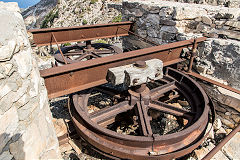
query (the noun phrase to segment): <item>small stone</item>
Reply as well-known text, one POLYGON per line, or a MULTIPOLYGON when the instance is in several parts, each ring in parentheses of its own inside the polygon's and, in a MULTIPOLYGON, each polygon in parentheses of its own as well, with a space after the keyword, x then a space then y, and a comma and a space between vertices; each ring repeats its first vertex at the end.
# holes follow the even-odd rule
POLYGON ((55 119, 54 117, 53 122, 54 126, 56 133, 56 134, 58 137, 63 135, 67 133, 68 132, 67 127, 65 124, 63 119, 55 119))
POLYGON ((218 38, 218 34, 216 33, 209 33, 208 36, 210 38, 218 38))
POLYGON ((24 144, 24 140, 23 142, 22 138, 21 138, 15 142, 10 144, 9 147, 9 149, 11 153, 14 157, 14 159, 18 160, 25 159, 25 153, 23 149, 25 148, 23 148, 24 144))
POLYGON ((214 133, 212 125, 209 123, 207 127, 206 132, 209 132, 208 138, 213 139, 214 139, 214 133))
POLYGON ((184 108, 178 103, 168 103, 168 104, 181 109, 184 108))
POLYGON ((223 146, 222 150, 225 154, 226 155, 231 159, 239 159, 240 151, 240 145, 239 141, 240 137, 240 133, 239 132, 237 133, 223 146))
MULTIPOLYGON (((214 144, 210 142, 208 146, 207 147, 203 147, 200 149, 194 150, 194 152, 196 156, 198 159, 202 159, 205 155, 209 153, 209 151, 211 151, 215 146, 214 144)), ((216 153, 211 159, 212 160, 221 160, 219 159, 224 160, 228 160, 228 158, 220 151, 216 153)))
POLYGON ((225 129, 227 135, 232 132, 232 129, 225 129))
POLYGON ((174 26, 176 25, 176 22, 172 20, 164 19, 160 19, 160 23, 161 25, 174 26))
POLYGON ((178 29, 176 27, 172 26, 162 26, 160 31, 163 32, 176 33, 178 32, 178 29))
POLYGON ((178 102, 181 106, 186 107, 190 106, 188 105, 190 104, 186 101, 178 100, 178 102))
POLYGON ((225 115, 230 116, 232 114, 230 112, 226 112, 225 115))
POLYGON ((8 40, 8 44, 3 46, 0 46, 0 54, 1 52, 0 57, 0 61, 4 61, 11 60, 9 59, 13 56, 16 46, 16 41, 14 40, 8 40))
POLYGON ((220 127, 216 132, 216 134, 225 134, 226 136, 227 133, 223 127, 220 127))
POLYGON ((197 22, 201 22, 202 20, 202 18, 200 17, 198 17, 194 20, 197 22))
POLYGON ((217 118, 214 123, 213 125, 214 129, 215 130, 219 130, 221 128, 222 124, 221 120, 218 118, 217 118))
POLYGON ((210 26, 211 28, 215 28, 216 26, 216 24, 211 24, 210 26))
POLYGON ((143 13, 140 9, 136 9, 135 11, 135 15, 136 17, 140 17, 144 14, 143 13))
POLYGON ((51 160, 56 159, 60 159, 58 160, 62 159, 62 158, 58 152, 57 153, 55 149, 50 149, 52 150, 45 152, 43 155, 42 154, 40 159, 44 160, 48 160, 53 159, 51 160))
POLYGON ((235 124, 234 126, 234 123, 229 120, 228 120, 224 118, 225 119, 221 119, 222 123, 228 127, 230 128, 234 128, 235 124))
POLYGON ((0 155, 0 159, 3 160, 12 160, 13 159, 13 155, 10 154, 9 151, 6 151, 1 154, 0 155))
POLYGON ((240 116, 238 115, 232 115, 231 117, 234 121, 234 122, 239 124, 240 122, 240 116))
POLYGON ((216 105, 215 109, 217 109, 215 110, 223 113, 227 112, 225 111, 227 110, 223 107, 219 105, 216 105))
POLYGON ((158 6, 152 6, 149 8, 149 12, 155 14, 159 13, 160 9, 158 6))
POLYGON ((202 18, 202 22, 205 24, 210 25, 212 24, 212 21, 209 17, 205 16, 200 17, 202 18))
POLYGON ((83 147, 79 141, 78 140, 74 140, 73 142, 73 140, 69 140, 69 143, 78 155, 82 153, 83 147))
POLYGON ((68 143, 63 143, 65 144, 62 144, 59 148, 61 152, 65 152, 71 150, 72 150, 72 146, 68 143))

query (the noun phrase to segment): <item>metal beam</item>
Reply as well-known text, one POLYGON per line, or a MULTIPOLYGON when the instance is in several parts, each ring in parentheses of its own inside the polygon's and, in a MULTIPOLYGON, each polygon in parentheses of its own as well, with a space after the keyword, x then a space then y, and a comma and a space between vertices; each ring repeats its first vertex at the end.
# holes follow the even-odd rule
MULTIPOLYGON (((163 60, 164 66, 166 66, 180 62, 185 60, 180 58, 181 53, 183 48, 193 45, 193 39, 190 40, 182 41, 149 48, 142 49, 123 53, 106 57, 85 61, 81 61, 76 63, 64 65, 64 66, 55 67, 48 69, 40 71, 41 76, 45 79, 45 84, 47 88, 49 98, 53 98, 72 93, 92 87, 106 83, 106 77, 108 69, 110 68, 134 63, 139 60, 143 60, 143 61, 155 58, 163 60)), ((206 38, 204 37, 195 39, 197 43, 204 41, 206 38)))
POLYGON ((192 72, 184 72, 187 74, 195 77, 202 80, 213 84, 219 86, 228 90, 234 92, 238 94, 240 94, 240 91, 236 89, 231 87, 218 82, 208 78, 200 75, 200 74, 192 72))
POLYGON ((54 40, 52 35, 53 33, 59 44, 70 42, 86 41, 91 40, 104 38, 108 38, 120 36, 127 36, 130 29, 133 23, 133 22, 128 21, 126 22, 112 23, 108 24, 92 25, 73 27, 58 28, 38 29, 28 30, 29 33, 30 31, 33 35, 33 37, 34 42, 37 46, 52 45, 57 43, 54 40))

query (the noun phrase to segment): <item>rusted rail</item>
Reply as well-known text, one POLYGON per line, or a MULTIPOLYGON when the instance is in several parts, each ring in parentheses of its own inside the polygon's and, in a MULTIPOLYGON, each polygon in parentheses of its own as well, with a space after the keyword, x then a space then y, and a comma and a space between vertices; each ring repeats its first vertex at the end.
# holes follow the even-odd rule
POLYGON ((186 72, 186 74, 193 76, 197 78, 205 81, 216 85, 231 91, 236 93, 239 94, 240 94, 240 91, 231 87, 218 82, 210 79, 206 77, 205 77, 193 72, 186 72))
POLYGON ((226 137, 215 147, 201 160, 209 160, 223 147, 236 133, 240 131, 240 124, 232 131, 231 132, 227 137, 226 137))
MULTIPOLYGON (((66 65, 52 68, 40 71, 41 76, 45 79, 45 83, 48 91, 49 98, 53 98, 64 95, 72 93, 92 87, 106 83, 106 77, 108 68, 116 67, 118 66, 130 64, 140 60, 144 60, 143 61, 155 58, 162 59, 164 66, 168 66, 186 60, 181 58, 180 57, 183 48, 193 45, 193 39, 190 40, 182 41, 164 45, 133 51, 127 52, 120 54, 110 56, 86 61, 82 61, 71 64, 66 65)), ((196 43, 202 42, 207 38, 202 37, 196 39, 196 43)))
POLYGON ((57 28, 41 29, 37 29, 27 31, 33 34, 34 43, 38 46, 51 45, 56 44, 56 41, 54 41, 52 34, 53 33, 59 44, 70 42, 86 41, 91 40, 104 38, 108 38, 120 36, 126 36, 130 33, 128 33, 133 23, 128 21, 127 22, 113 23, 107 24, 93 25, 74 27, 57 28), (122 28, 124 29, 120 29, 120 27, 122 28))

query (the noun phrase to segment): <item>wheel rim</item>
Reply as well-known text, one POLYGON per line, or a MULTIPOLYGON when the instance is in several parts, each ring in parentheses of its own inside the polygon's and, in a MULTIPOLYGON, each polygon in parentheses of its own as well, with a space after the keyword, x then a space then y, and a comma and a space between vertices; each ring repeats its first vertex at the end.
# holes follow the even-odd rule
MULTIPOLYGON (((101 43, 96 43, 91 45, 92 48, 89 50, 87 50, 87 48, 84 43, 82 43, 78 44, 64 47, 61 48, 61 50, 67 63, 69 64, 74 63, 81 61, 89 60, 90 59, 103 57, 111 55, 116 54, 122 53, 122 50, 118 47, 112 45, 101 43)), ((65 64, 64 60, 59 50, 57 52, 56 50, 54 57, 57 63, 60 64, 65 64)))
POLYGON ((207 96, 203 90, 194 80, 178 71, 168 68, 162 81, 166 81, 166 84, 140 94, 130 90, 128 95, 128 99, 137 99, 140 97, 147 100, 133 102, 133 100, 129 101, 121 95, 115 93, 108 90, 103 92, 122 98, 120 102, 112 106, 103 108, 103 109, 91 114, 88 113, 87 108, 90 95, 90 90, 87 90, 72 96, 72 103, 70 111, 74 122, 79 133, 85 140, 105 153, 121 158, 140 159, 144 159, 148 158, 153 159, 170 159, 182 156, 190 152, 197 147, 193 144, 199 143, 199 140, 204 133, 208 122, 209 101, 207 96), (179 118, 188 119, 187 124, 185 124, 183 128, 177 132, 163 135, 156 134, 152 131, 149 116, 149 108, 170 114, 178 117, 179 118), (116 115, 132 110, 137 110, 136 114, 138 118, 140 136, 128 135, 124 135, 103 127, 104 126, 112 121, 112 118, 116 120, 116 115), (159 101, 159 96, 174 90, 178 90, 182 96, 184 96, 191 107, 191 110, 177 108, 159 101))

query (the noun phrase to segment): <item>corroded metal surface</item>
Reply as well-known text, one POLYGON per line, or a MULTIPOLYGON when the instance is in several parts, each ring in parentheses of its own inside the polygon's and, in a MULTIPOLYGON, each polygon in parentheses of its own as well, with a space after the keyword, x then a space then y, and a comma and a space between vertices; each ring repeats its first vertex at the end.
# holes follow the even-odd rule
MULTIPOLYGON (((108 69, 109 68, 130 64, 140 60, 144 60, 143 61, 155 58, 163 60, 164 66, 168 66, 186 60, 181 58, 182 49, 189 46, 193 46, 193 39, 190 40, 182 41, 154 47, 137 50, 114 55, 86 61, 82 62, 82 61, 62 66, 52 68, 40 71, 41 76, 45 79, 45 83, 48 91, 49 98, 53 98, 64 95, 72 93, 92 87, 100 85, 106 83, 106 77, 108 69)), ((196 39, 196 44, 203 41, 207 38, 204 37, 196 39)))
POLYGON ((34 43, 38 46, 51 45, 56 44, 56 42, 57 41, 60 44, 68 42, 71 42, 86 41, 95 39, 108 38, 120 36, 127 36, 131 26, 132 26, 133 22, 123 22, 106 24, 92 25, 73 27, 57 28, 39 29, 35 29, 27 31, 33 34, 34 43), (54 39, 55 38, 51 35, 54 34, 56 40, 56 41, 54 39))
MULTIPOLYGON (((81 92, 72 96, 72 103, 70 111, 78 133, 88 142, 100 150, 110 155, 126 159, 171 159, 183 156, 195 149, 204 139, 203 135, 205 131, 208 121, 208 114, 210 110, 208 97, 203 90, 194 80, 178 71, 168 68, 163 79, 167 83, 159 87, 150 90, 147 88, 139 93, 134 90, 129 90, 127 94, 121 96, 119 103, 112 106, 106 107, 98 111, 89 114, 87 111, 88 100, 91 95, 89 91, 81 92), (164 135, 155 134, 150 124, 151 118, 148 113, 149 109, 153 109, 179 117, 187 120, 187 124, 185 124, 184 128, 178 132, 164 135), (140 132, 139 136, 121 134, 106 128, 109 124, 113 123, 118 115, 129 110, 134 110, 136 114, 137 120, 136 120, 139 125, 140 132), (190 110, 175 107, 158 100, 162 95, 172 90, 176 90, 182 94, 187 100, 191 107, 190 110)), ((118 93, 111 91, 112 95, 117 95, 118 93)))
POLYGON ((122 50, 119 48, 115 46, 107 44, 101 43, 97 43, 91 44, 90 41, 87 41, 86 44, 82 43, 74 45, 63 47, 57 51, 56 52, 54 56, 55 60, 56 60, 57 64, 68 64, 75 63, 80 61, 93 59, 95 58, 99 58, 103 56, 108 56, 110 55, 122 53, 122 50))

